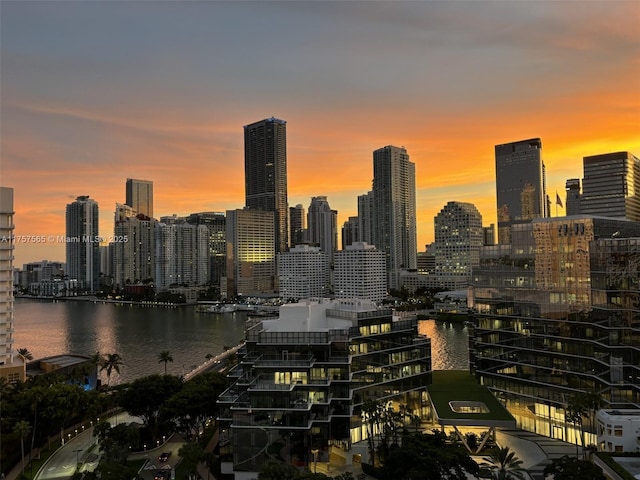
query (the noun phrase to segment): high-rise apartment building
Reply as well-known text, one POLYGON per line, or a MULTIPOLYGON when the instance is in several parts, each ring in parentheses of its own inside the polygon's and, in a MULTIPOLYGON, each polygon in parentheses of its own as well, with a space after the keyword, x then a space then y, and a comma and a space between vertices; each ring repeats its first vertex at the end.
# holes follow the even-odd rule
POLYGON ((327 254, 318 247, 311 246, 304 244, 293 247, 287 252, 279 254, 277 264, 279 283, 279 296, 284 299, 302 299, 326 297, 330 294, 329 275, 329 260, 327 254))
POLYGON ((25 359, 13 351, 13 339, 14 323, 13 310, 14 304, 13 287, 14 233, 14 215, 13 188, 0 187, 0 377, 10 383, 24 382, 26 373, 26 366, 25 359))
POLYGON ((616 218, 624 218, 634 221, 640 221, 640 159, 628 152, 617 152, 583 157, 584 176, 582 186, 583 190, 581 200, 581 213, 616 218))
POLYGON ((209 282, 216 287, 220 287, 221 280, 226 274, 226 218, 224 212, 201 212, 189 215, 186 219, 187 223, 194 225, 203 225, 207 227, 209 234, 209 241, 208 245, 209 253, 209 263, 210 267, 209 282))
POLYGON ((160 217, 160 222, 155 223, 155 244, 156 248, 155 275, 155 284, 157 288, 166 288, 172 286, 190 286, 205 285, 209 279, 209 231, 205 225, 192 225, 187 223, 185 218, 174 216, 160 217))
POLYGON ((134 179, 128 178, 126 181, 126 204, 133 208, 136 212, 136 214, 142 214, 153 219, 153 181, 134 179))
POLYGON ((275 247, 277 253, 286 251, 289 238, 288 233, 288 220, 289 214, 287 192, 287 161, 286 138, 286 121, 272 117, 244 126, 245 168, 245 186, 246 204, 248 208, 274 212, 275 230, 275 247))
POLYGON ((334 266, 334 289, 336 298, 355 298, 378 302, 382 301, 387 296, 386 281, 386 259, 385 254, 372 245, 362 242, 356 242, 342 250, 336 252, 334 266))
POLYGON ((99 286, 100 270, 100 255, 99 251, 100 241, 98 228, 99 222, 98 203, 88 196, 78 196, 75 201, 66 206, 66 257, 67 277, 72 280, 77 280, 79 290, 96 292, 99 286))
POLYGON ((226 211, 226 244, 227 248, 226 291, 227 296, 272 294, 277 291, 276 278, 276 263, 274 217, 274 212, 246 208, 226 211))
POLYGON ((334 254, 337 248, 337 211, 331 209, 326 196, 312 197, 307 216, 308 218, 307 224, 308 226, 307 233, 308 241, 312 244, 320 247, 321 250, 327 254, 330 263, 332 263, 334 254))
POLYGON ((293 247, 297 245, 306 243, 307 239, 306 220, 306 216, 304 207, 301 203, 293 207, 289 207, 290 233, 290 246, 293 247))
POLYGON ((522 235, 525 245, 517 243, 484 248, 496 251, 497 255, 481 257, 481 266, 473 271, 469 306, 475 310, 476 326, 470 333, 470 365, 478 380, 495 394, 515 417, 520 428, 581 445, 596 444, 594 425, 584 424, 585 440, 580 440, 581 430, 567 420, 567 406, 580 393, 594 393, 600 395, 606 408, 640 408, 640 370, 637 360, 640 354, 638 328, 640 324, 640 237, 640 222, 584 215, 538 219, 527 225, 517 225, 530 229, 534 240, 533 249, 527 245, 529 235, 522 235))
POLYGON ((495 146, 496 183, 498 230, 498 243, 506 244, 511 242, 510 234, 512 225, 529 222, 535 218, 548 216, 548 203, 546 191, 545 166, 542 157, 542 144, 539 138, 529 139, 495 146))
POLYGON ((365 440, 368 436, 368 428, 361 416, 366 402, 374 400, 386 405, 401 405, 422 419, 429 412, 427 390, 432 378, 430 339, 418 334, 418 321, 415 315, 401 317, 389 309, 379 309, 371 302, 360 300, 321 300, 307 301, 281 306, 278 319, 251 319, 247 322, 245 346, 238 352, 239 361, 229 374, 231 386, 218 397, 220 429, 225 437, 220 448, 223 472, 235 474, 235 478, 255 478, 264 464, 272 459, 265 452, 279 451, 286 444, 288 453, 286 461, 313 469, 312 452, 326 452, 334 464, 352 464, 353 458, 367 455, 365 440))
POLYGON ((565 184, 566 194, 565 207, 567 216, 574 215, 581 215, 581 188, 580 179, 568 179, 565 184))
POLYGON ((116 286, 123 288, 128 284, 132 284, 151 281, 155 280, 156 273, 155 266, 155 234, 157 221, 143 214, 136 214, 134 209, 126 205, 116 204, 113 250, 114 260, 114 281, 116 286))
POLYGON ((348 246, 359 240, 358 239, 360 235, 359 220, 357 216, 353 216, 348 218, 348 220, 343 223, 342 232, 342 248, 343 250, 348 246))
POLYGON ((373 182, 374 228, 374 245, 386 255, 387 263, 388 287, 393 288, 399 288, 399 277, 401 270, 416 269, 417 263, 416 197, 415 178, 415 164, 410 162, 408 152, 404 147, 386 146, 373 152, 374 177, 373 182))
POLYGON ((434 226, 435 240, 433 244, 435 251, 435 276, 448 277, 448 284, 455 288, 466 287, 471 277, 472 268, 479 265, 480 248, 483 244, 483 237, 482 216, 474 205, 470 203, 452 201, 447 203, 434 219, 434 226))
POLYGON ((368 243, 374 245, 374 227, 375 223, 374 218, 374 211, 373 192, 371 191, 366 194, 358 196, 358 216, 359 236, 353 240, 368 243))

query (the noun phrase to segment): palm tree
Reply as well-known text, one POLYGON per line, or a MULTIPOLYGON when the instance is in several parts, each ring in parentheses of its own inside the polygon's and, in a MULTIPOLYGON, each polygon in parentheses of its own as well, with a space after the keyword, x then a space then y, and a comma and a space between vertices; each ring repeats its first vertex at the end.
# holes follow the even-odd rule
POLYGON ((170 352, 165 350, 166 351, 161 351, 158 355, 158 363, 160 363, 164 362, 164 366, 165 370, 164 374, 166 375, 167 373, 167 363, 169 362, 173 362, 174 360, 170 352))
POLYGON ((100 366, 100 371, 106 370, 106 372, 108 379, 107 385, 109 386, 110 382, 110 377, 114 369, 119 375, 120 371, 120 366, 123 366, 122 357, 117 353, 110 354, 106 354, 100 366))
POLYGON ((31 428, 30 423, 24 420, 21 420, 16 423, 14 427, 14 432, 20 436, 21 440, 22 467, 22 474, 24 474, 24 437, 30 432, 31 428))
POLYGON ((17 352, 19 354, 27 360, 31 361, 34 358, 32 353, 26 348, 23 347, 18 349, 17 352))
POLYGON ((489 458, 489 464, 488 468, 491 473, 491 477, 495 480, 524 480, 527 478, 525 469, 521 468, 522 460, 518 459, 514 452, 509 449, 509 447, 504 447, 499 450, 497 454, 493 455, 489 458))
POLYGON ((583 431, 583 425, 582 418, 585 412, 584 407, 578 402, 570 402, 565 410, 565 422, 573 424, 576 437, 576 459, 579 455, 578 446, 578 434, 577 436, 578 425, 580 428, 580 436, 582 445, 584 448, 583 431))

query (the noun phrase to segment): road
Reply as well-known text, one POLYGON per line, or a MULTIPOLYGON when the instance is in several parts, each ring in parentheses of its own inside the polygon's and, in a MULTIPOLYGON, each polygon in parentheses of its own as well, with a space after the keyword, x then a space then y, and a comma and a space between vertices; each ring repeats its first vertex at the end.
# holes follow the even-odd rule
MULTIPOLYGON (((33 480, 43 480, 66 479, 70 478, 76 470, 78 463, 82 471, 87 470, 92 471, 97 466, 99 459, 99 450, 96 444, 96 440, 93 436, 93 427, 85 430, 69 440, 53 454, 35 475, 33 480)), ((107 419, 112 425, 124 422, 140 422, 140 418, 132 417, 127 414, 121 413, 107 419)))

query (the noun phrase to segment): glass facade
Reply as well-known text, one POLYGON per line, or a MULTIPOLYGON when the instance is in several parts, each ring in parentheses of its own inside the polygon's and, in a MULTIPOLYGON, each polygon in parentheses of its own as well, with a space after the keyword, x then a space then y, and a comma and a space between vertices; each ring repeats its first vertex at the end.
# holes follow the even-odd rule
MULTIPOLYGON (((571 398, 580 393, 594 393, 600 396, 606 405, 613 408, 639 408, 640 404, 640 294, 638 275, 640 224, 597 217, 577 216, 534 220, 532 230, 536 246, 534 255, 527 259, 509 255, 483 259, 482 266, 474 271, 471 304, 476 312, 476 327, 470 337, 470 365, 479 381, 493 391, 514 416, 521 428, 572 442, 579 441, 572 426, 564 421, 565 409, 571 398)), ((587 444, 595 442, 592 425, 585 421, 587 444)))
MULTIPOLYGON (((348 450, 352 442, 363 440, 367 433, 359 415, 366 399, 401 403, 416 414, 423 414, 427 411, 426 388, 431 382, 431 359, 430 340, 417 334, 417 319, 413 317, 400 319, 393 316, 390 310, 353 311, 340 308, 342 302, 336 301, 337 308, 325 310, 327 326, 341 324, 340 328, 319 329, 315 331, 278 329, 273 323, 281 320, 249 320, 247 324, 246 344, 240 356, 240 362, 230 374, 234 384, 218 399, 221 409, 221 428, 224 432, 222 447, 223 462, 232 462, 234 471, 259 471, 261 464, 270 459, 269 452, 286 452, 286 460, 297 465, 308 465, 311 449, 325 449, 332 444, 339 444, 348 450)), ((300 318, 301 324, 312 321, 313 312, 308 319, 300 318)))

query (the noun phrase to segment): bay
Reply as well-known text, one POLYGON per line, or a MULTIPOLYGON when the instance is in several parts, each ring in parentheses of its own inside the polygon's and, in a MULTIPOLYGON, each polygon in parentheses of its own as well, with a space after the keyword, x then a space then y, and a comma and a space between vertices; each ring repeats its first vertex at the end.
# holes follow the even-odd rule
MULTIPOLYGON (((129 382, 140 377, 164 372, 164 363, 158 363, 158 354, 165 350, 170 352, 175 361, 167 363, 167 373, 181 375, 205 362, 207 354, 216 355, 222 352, 225 346, 235 346, 244 339, 246 313, 242 312, 219 314, 197 312, 193 305, 173 308, 139 306, 83 301, 42 301, 19 298, 15 300, 14 317, 14 348, 27 348, 36 359, 63 354, 74 354, 90 356, 96 352, 121 354, 123 361, 120 374, 112 373, 111 384, 129 382)), ((433 370, 468 369, 468 329, 461 324, 426 320, 420 322, 419 332, 431 338, 432 356, 433 370)))

